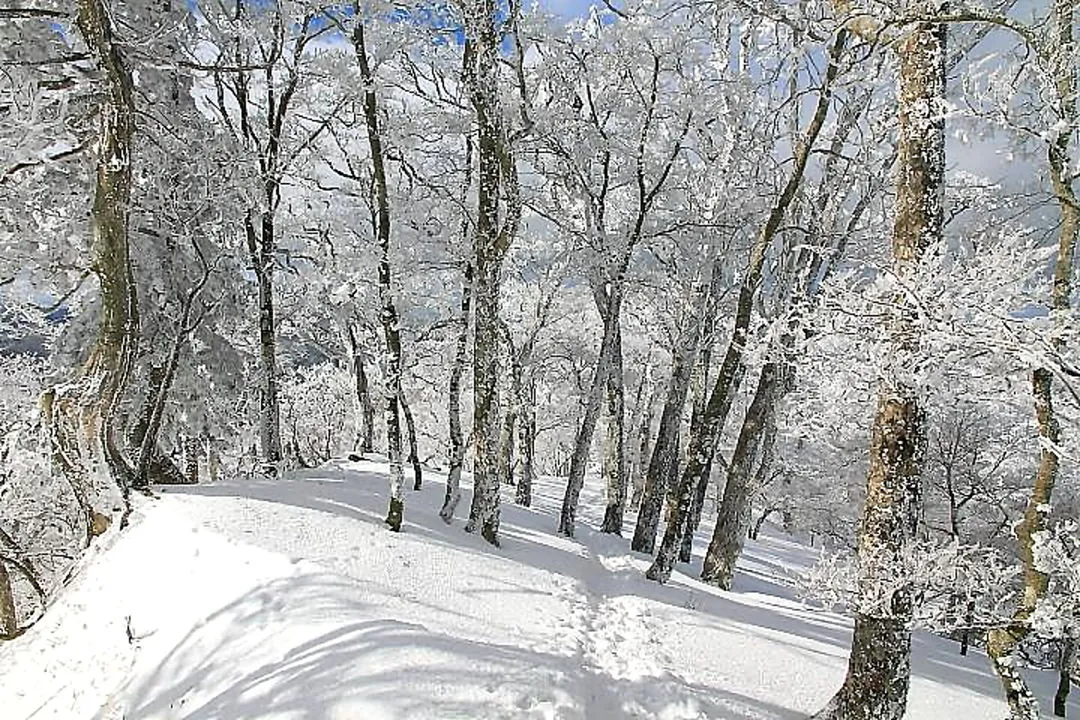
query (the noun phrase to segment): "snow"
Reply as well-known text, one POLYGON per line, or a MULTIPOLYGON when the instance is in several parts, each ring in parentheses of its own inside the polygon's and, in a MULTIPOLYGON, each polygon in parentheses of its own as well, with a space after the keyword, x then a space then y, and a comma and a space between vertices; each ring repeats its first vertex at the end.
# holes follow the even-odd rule
MULTIPOLYGON (((408 494, 404 533, 389 533, 382 525, 387 484, 386 464, 341 461, 279 481, 240 481, 170 490, 159 499, 141 502, 131 528, 97 548, 39 625, 17 641, 0 646, 0 703, 4 718, 113 719, 247 718, 300 719, 467 718, 606 719, 794 719, 822 706, 843 680, 850 620, 804 605, 793 595, 793 578, 815 560, 814 551, 779 535, 748 543, 733 592, 721 592, 695 580, 706 536, 697 538, 695 562, 664 587, 643 579, 650 557, 628 551, 628 540, 592 532, 603 510, 601 481, 589 477, 582 500, 583 521, 574 541, 554 534, 561 488, 559 479, 539 479, 533 509, 503 505, 501 549, 437 518, 445 485, 429 471, 422 491, 408 494)), ((983 654, 960 657, 955 643, 917 633, 909 720, 1004 717, 999 687, 983 654)), ((1055 679, 1046 673, 1034 679, 1046 706, 1055 679)))

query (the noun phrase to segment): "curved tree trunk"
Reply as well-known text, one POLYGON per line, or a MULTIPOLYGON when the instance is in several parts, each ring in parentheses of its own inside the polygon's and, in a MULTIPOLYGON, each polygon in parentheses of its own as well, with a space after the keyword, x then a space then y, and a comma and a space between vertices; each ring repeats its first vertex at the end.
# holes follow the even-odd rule
MULTIPOLYGON (((1048 578, 1035 567, 1033 536, 1047 527, 1047 514, 1059 471, 1060 460, 1057 449, 1061 440, 1061 428, 1053 407, 1053 370, 1041 366, 1032 372, 1032 389, 1039 436, 1039 459, 1034 481, 1023 518, 1016 529, 1024 575, 1024 588, 1021 602, 1008 626, 992 630, 987 637, 987 652, 1002 683, 1012 720, 1033 720, 1039 717, 1038 703, 1019 671, 1018 647, 1029 631, 1028 621, 1040 598, 1046 593, 1048 578)), ((1074 47, 1075 0, 1055 0, 1052 10, 1053 21, 1052 46, 1047 49, 1054 57, 1054 82, 1061 113, 1060 127, 1049 147, 1048 156, 1052 189, 1061 213, 1058 250, 1053 280, 1051 318, 1055 326, 1051 344, 1059 353, 1064 347, 1063 330, 1071 304, 1071 291, 1076 239, 1080 225, 1080 205, 1073 189, 1073 175, 1070 145, 1077 116, 1074 47)))
MULTIPOLYGON (((42 402, 49 430, 53 461, 72 486, 84 519, 87 543, 103 522, 95 522, 93 474, 104 467, 116 482, 127 505, 131 471, 116 445, 115 406, 124 388, 135 356, 138 337, 137 297, 129 252, 129 222, 135 113, 131 75, 122 58, 106 0, 79 0, 76 5, 78 30, 106 79, 97 148, 97 165, 92 213, 91 269, 100 281, 100 312, 97 337, 76 381, 48 390, 42 402)), ((127 521, 126 509, 121 524, 127 521)))
MULTIPOLYGON (((469 322, 471 311, 473 279, 473 267, 471 262, 465 264, 459 319, 458 335, 455 346, 455 355, 450 372, 448 392, 448 408, 450 444, 448 477, 443 505, 439 513, 444 522, 450 523, 461 497, 460 481, 466 448, 462 431, 460 405, 462 380, 464 373, 468 346, 469 322)), ((467 161, 471 164, 471 142, 467 152, 467 161)))

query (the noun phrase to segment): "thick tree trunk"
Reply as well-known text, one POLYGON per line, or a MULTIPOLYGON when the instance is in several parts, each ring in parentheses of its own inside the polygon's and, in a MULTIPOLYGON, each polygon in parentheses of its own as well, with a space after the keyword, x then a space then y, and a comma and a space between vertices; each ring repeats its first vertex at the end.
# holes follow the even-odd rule
MULTIPOLYGON (((816 718, 831 720, 901 720, 905 712, 910 678, 910 624, 913 600, 909 582, 896 574, 903 567, 905 554, 917 528, 922 448, 924 444, 922 415, 916 390, 906 378, 919 365, 917 332, 910 300, 898 293, 891 319, 892 351, 884 375, 872 432, 865 505, 858 538, 859 578, 854 632, 847 675, 840 690, 816 718)), ((911 274, 926 249, 941 240, 945 147, 943 110, 945 91, 945 27, 921 22, 911 27, 897 45, 899 64, 898 112, 899 116, 896 204, 892 240, 895 273, 902 281, 911 274)))
POLYGON ((373 75, 367 55, 363 21, 358 17, 354 28, 353 43, 364 85, 363 104, 368 143, 371 154, 376 237, 380 252, 378 275, 380 303, 380 318, 385 342, 384 410, 390 478, 388 512, 385 522, 392 531, 399 531, 403 522, 405 496, 401 444, 401 431, 399 405, 401 395, 402 352, 398 314, 394 301, 390 254, 391 217, 383 147, 373 75))
MULTIPOLYGON (((91 213, 91 268, 100 282, 100 311, 97 337, 76 381, 50 389, 41 401, 49 430, 52 457, 55 464, 71 485, 84 518, 87 544, 95 532, 91 475, 104 466, 118 486, 127 506, 131 471, 116 445, 115 408, 135 357, 139 326, 136 291, 129 252, 129 224, 135 116, 131 75, 122 58, 106 0, 78 0, 76 23, 91 55, 105 75, 104 100, 98 116, 100 120, 94 198, 91 213)), ((127 509, 120 524, 127 521, 127 509)))
POLYGON ((803 138, 795 144, 793 168, 753 246, 737 300, 735 321, 727 349, 697 432, 690 439, 687 464, 679 480, 678 503, 665 533, 660 550, 646 574, 649 579, 665 582, 669 579, 682 535, 688 531, 690 499, 694 488, 715 451, 734 397, 745 373, 744 355, 757 289, 761 282, 765 257, 800 186, 811 153, 829 112, 832 96, 832 86, 839 69, 839 62, 848 35, 842 30, 837 33, 829 50, 829 63, 813 115, 803 138))
MULTIPOLYGON (((451 521, 461 497, 460 480, 466 449, 461 424, 460 400, 462 379, 464 374, 468 346, 469 320, 471 312, 473 280, 473 267, 471 263, 465 263, 458 331, 455 347, 455 356, 450 370, 448 394, 449 440, 449 466, 445 497, 439 516, 447 523, 451 521)), ((467 156, 471 157, 471 152, 467 152, 467 156)))
POLYGON ((466 532, 479 532, 490 544, 497 545, 500 510, 500 466, 498 390, 500 324, 499 301, 502 263, 519 226, 522 209, 516 163, 499 101, 499 40, 495 0, 460 0, 465 32, 464 81, 476 117, 477 135, 477 209, 473 239, 475 274, 474 372, 473 377, 474 407, 473 433, 475 444, 474 490, 466 532))
MULTIPOLYGON (((1061 441, 1061 428, 1053 407, 1053 371, 1041 366, 1032 372, 1032 387, 1039 438, 1039 459, 1034 481, 1023 519, 1016 529, 1024 575, 1023 596, 1010 625, 989 631, 987 642, 987 652, 1001 681, 1013 720, 1036 720, 1039 716, 1038 703, 1019 671, 1018 647, 1029 631, 1028 620, 1047 589, 1048 578, 1035 567, 1033 537, 1047 527, 1047 516, 1058 474, 1060 461, 1057 449, 1061 441)), ((1053 324, 1052 347, 1059 352, 1064 349, 1063 329, 1068 322, 1076 239, 1080 225, 1080 205, 1074 192, 1070 144, 1077 117, 1074 39, 1075 0, 1055 0, 1052 10, 1053 22, 1052 44, 1047 51, 1052 54, 1054 82, 1061 115, 1060 127, 1047 150, 1052 189, 1060 209, 1059 244, 1053 280, 1051 317, 1053 324)))
POLYGON ((183 444, 183 458, 184 462, 183 475, 184 482, 187 484, 198 484, 199 480, 199 457, 200 453, 199 440, 197 436, 188 434, 184 437, 183 444))
POLYGON ((488 542, 496 545, 499 522, 501 459, 501 426, 498 405, 499 343, 499 284, 500 262, 481 255, 476 266, 474 360, 474 414, 473 429, 475 444, 474 490, 467 530, 471 532, 479 531, 488 542))
POLYGON ((776 407, 774 398, 782 386, 784 369, 778 362, 768 362, 763 366, 755 393, 746 413, 728 470, 724 493, 713 535, 704 560, 702 579, 725 590, 731 590, 736 562, 741 552, 750 527, 754 461, 766 435, 776 407))

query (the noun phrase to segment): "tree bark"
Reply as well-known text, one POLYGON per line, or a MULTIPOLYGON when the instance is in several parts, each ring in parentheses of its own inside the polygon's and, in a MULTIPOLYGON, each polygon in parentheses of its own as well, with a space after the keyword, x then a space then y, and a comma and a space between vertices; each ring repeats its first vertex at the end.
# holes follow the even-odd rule
MULTIPOLYGON (((623 279, 617 279, 609 282, 610 288, 604 295, 607 307, 601 314, 605 325, 597 362, 593 372, 584 413, 576 435, 574 449, 571 459, 570 470, 559 519, 558 532, 571 538, 574 534, 578 502, 583 485, 593 437, 602 407, 603 398, 614 356, 618 349, 618 317, 621 312, 623 293, 623 279)), ((630 259, 627 253, 617 275, 623 275, 630 259)))
MULTIPOLYGON (((918 367, 918 339, 911 300, 898 293, 890 319, 891 351, 880 392, 872 433, 865 505, 858 539, 859 577, 855 624, 847 675, 840 690, 815 718, 833 720, 901 720, 905 712, 910 681, 910 628, 913 600, 909 581, 897 575, 917 528, 921 464, 924 441, 923 420, 918 395, 907 375, 918 367)), ((901 282, 912 273, 926 249, 941 240, 945 155, 944 118, 946 39, 945 26, 922 22, 911 26, 896 47, 899 64, 898 115, 898 161, 892 247, 895 273, 901 282)))
POLYGON ((1058 670, 1059 680, 1054 699, 1054 716, 1059 717, 1066 717, 1066 707, 1071 684, 1071 670, 1076 657, 1076 641, 1071 638, 1066 638, 1063 642, 1058 670))
POLYGON ((683 325, 674 353, 672 372, 656 438, 647 468, 642 498, 631 546, 634 551, 649 553, 653 551, 669 477, 677 471, 679 448, 679 432, 684 407, 694 369, 697 364, 702 330, 703 314, 707 312, 708 293, 700 285, 683 325))
POLYGON ((466 532, 479 532, 490 544, 497 545, 500 510, 500 464, 498 390, 500 317, 499 302, 502 263, 518 228, 522 211, 516 163, 498 98, 499 78, 498 60, 499 38, 496 28, 496 4, 494 0, 461 0, 465 31, 464 80, 476 118, 477 132, 477 211, 473 239, 475 269, 474 300, 475 304, 473 385, 474 405, 473 433, 475 441, 474 490, 466 532))

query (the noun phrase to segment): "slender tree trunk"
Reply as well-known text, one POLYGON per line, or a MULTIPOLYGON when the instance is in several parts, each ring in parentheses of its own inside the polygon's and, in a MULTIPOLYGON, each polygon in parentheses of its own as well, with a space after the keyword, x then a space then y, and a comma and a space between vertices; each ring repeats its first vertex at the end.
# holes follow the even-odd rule
MULTIPOLYGON (((473 279, 473 265, 467 262, 464 269, 464 276, 454 360, 450 372, 448 394, 448 408, 450 447, 449 468, 444 502, 439 515, 447 524, 451 521, 461 497, 460 481, 466 448, 461 425, 461 413, 460 409, 461 385, 465 367, 468 346, 469 322, 471 310, 473 279)), ((471 152, 467 152, 467 156, 471 156, 471 152)))
POLYGON ((0 639, 6 639, 14 637, 18 630, 18 620, 10 578, 4 562, 0 558, 0 639))
POLYGON ((281 471, 283 457, 280 422, 279 381, 279 371, 276 358, 276 323, 273 294, 273 276, 274 254, 276 246, 275 225, 271 209, 264 209, 258 231, 249 213, 245 220, 245 231, 258 291, 260 380, 259 429, 260 454, 265 472, 271 476, 281 471))
POLYGON ((606 390, 605 439, 605 449, 603 461, 603 474, 605 479, 607 502, 601 532, 622 535, 627 496, 627 476, 625 437, 625 401, 621 324, 616 316, 615 340, 612 360, 609 370, 606 390))
POLYGON ((846 44, 847 32, 842 30, 837 33, 829 50, 829 63, 813 115, 803 138, 795 143, 794 161, 792 171, 773 207, 752 248, 737 302, 735 321, 725 356, 698 429, 690 439, 687 464, 679 481, 678 504, 665 532, 660 551, 645 575, 649 578, 664 583, 669 579, 682 535, 688 528, 690 499, 694 487, 714 453, 734 397, 745 373, 744 354, 757 289, 761 281, 765 257, 801 184, 810 155, 828 115, 832 97, 832 85, 839 70, 839 60, 846 44))
MULTIPOLYGON (((859 579, 854 631, 847 675, 840 690, 816 718, 831 720, 900 720, 905 714, 910 677, 910 627, 913 599, 909 582, 895 577, 917 528, 922 449, 924 445, 922 412, 916 390, 906 378, 918 365, 918 338, 911 301, 898 293, 891 319, 892 350, 884 375, 872 432, 865 505, 858 539, 859 579)), ((926 249, 941 240, 945 147, 943 110, 945 93, 945 27, 921 22, 911 27, 896 46, 899 63, 898 112, 899 116, 896 203, 892 240, 895 273, 902 281, 912 273, 926 249)))
POLYGON ((520 461, 518 465, 518 475, 515 496, 515 503, 527 507, 531 506, 533 483, 535 479, 535 450, 536 428, 535 401, 535 380, 531 377, 527 377, 522 384, 521 413, 518 427, 519 435, 518 443, 520 455, 520 461))
MULTIPOLYGON (((623 296, 622 280, 616 280, 611 282, 605 298, 607 302, 606 312, 602 314, 604 329, 600 350, 591 381, 584 414, 576 435, 569 475, 561 509, 558 532, 569 537, 574 535, 578 502, 583 485, 595 428, 601 411, 603 398, 619 338, 618 322, 623 296)), ((622 266, 619 275, 626 269, 622 266)))
POLYGON ((633 474, 634 490, 630 505, 636 509, 640 509, 646 492, 648 466, 652 455, 651 439, 654 416, 655 397, 652 391, 650 394, 648 404, 644 410, 644 415, 638 433, 638 450, 633 474))
POLYGON ((390 254, 391 217, 381 132, 373 75, 367 55, 364 34, 364 25, 357 8, 357 17, 353 35, 353 43, 364 85, 363 106, 372 166, 376 235, 380 251, 378 272, 381 321, 385 343, 384 418, 387 431, 387 452, 390 473, 389 506, 385 522, 392 531, 399 531, 403 522, 404 506, 404 477, 402 460, 399 403, 401 396, 402 351, 398 315, 394 301, 390 254))
POLYGON ((136 128, 131 74, 122 57, 106 0, 78 0, 76 23, 90 53, 105 76, 103 105, 98 115, 100 120, 94 198, 91 213, 91 269, 98 278, 100 289, 100 311, 97 337, 76 381, 52 388, 43 397, 42 404, 49 432, 52 456, 55 464, 71 485, 84 518, 87 544, 102 522, 95 523, 90 475, 97 468, 105 467, 119 488, 126 504, 121 526, 126 522, 131 470, 120 453, 115 438, 115 408, 126 383, 136 352, 139 326, 136 289, 129 252, 129 217, 132 180, 133 144, 136 128))
POLYGON ((1066 717, 1066 709, 1068 696, 1070 692, 1071 678, 1070 673, 1076 657, 1076 641, 1067 637, 1063 642, 1058 670, 1059 674, 1059 680, 1054 699, 1054 716, 1059 717, 1066 717))
POLYGON ((631 546, 634 551, 649 553, 653 551, 669 477, 677 472, 679 449, 679 433, 684 408, 692 377, 698 358, 703 318, 708 295, 703 287, 699 287, 673 353, 673 366, 656 440, 653 446, 646 474, 643 493, 631 546))
POLYGON ((357 403, 361 424, 359 435, 360 440, 359 449, 361 453, 370 453, 374 451, 375 412, 372 400, 364 355, 360 347, 354 327, 349 323, 346 330, 348 339, 352 365, 357 403))
MULTIPOLYGON (((1024 575, 1023 597, 1010 625, 991 630, 987 639, 987 652, 1003 686, 1012 720, 1038 720, 1038 703, 1019 671, 1018 647, 1029 632, 1029 619, 1048 587, 1048 577, 1035 567, 1033 536, 1046 528, 1053 490, 1059 473, 1061 428, 1053 406, 1053 370, 1041 366, 1032 372, 1032 386, 1039 437, 1039 458, 1034 481, 1023 518, 1016 529, 1024 575)), ((1052 44, 1054 84, 1061 113, 1060 128, 1047 150, 1052 190, 1060 209, 1059 243, 1053 279, 1051 318, 1053 325, 1052 346, 1057 353, 1065 349, 1064 332, 1070 310, 1072 279, 1076 240, 1080 223, 1080 205, 1073 189, 1073 162, 1070 155, 1070 144, 1077 118, 1075 48, 1074 29, 1076 0, 1055 0, 1052 9, 1052 44)))
POLYGON ((403 392, 399 399, 401 409, 406 422, 407 438, 409 449, 408 461, 412 466, 414 478, 413 491, 420 491, 422 488, 422 469, 418 454, 418 445, 414 418, 409 405, 403 392))
POLYGON ((774 397, 782 387, 784 368, 777 362, 768 362, 763 366, 755 393, 746 413, 729 467, 723 498, 711 541, 704 560, 702 579, 725 590, 731 590, 736 561, 741 553, 750 524, 751 512, 753 462, 773 420, 771 416, 776 407, 774 397))

